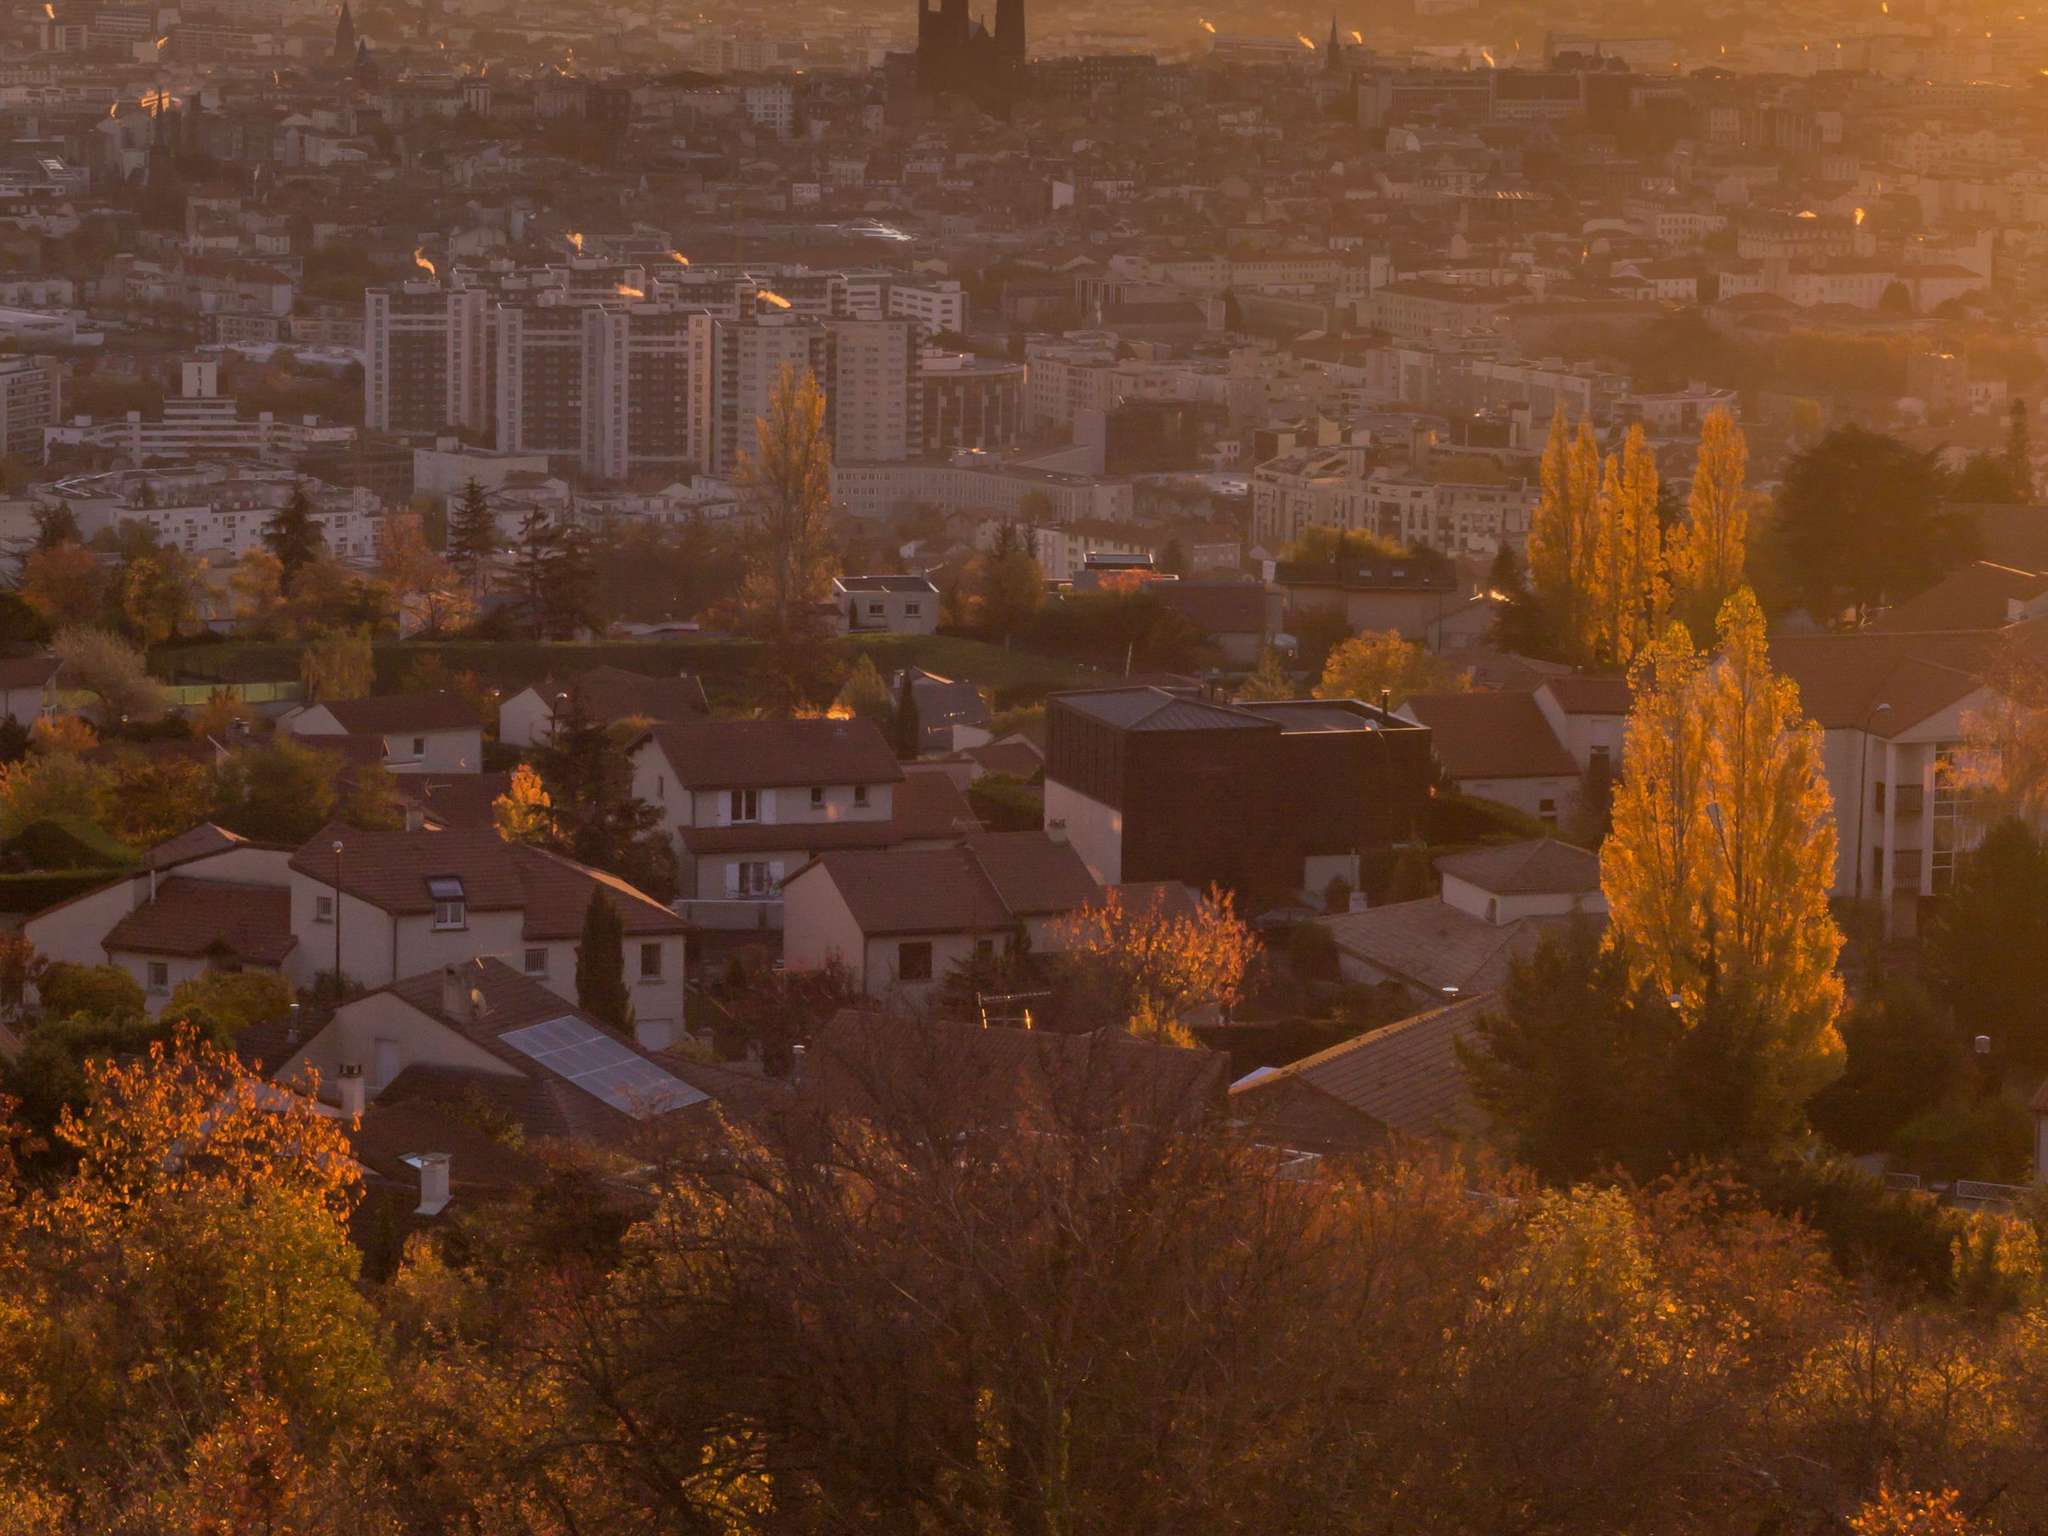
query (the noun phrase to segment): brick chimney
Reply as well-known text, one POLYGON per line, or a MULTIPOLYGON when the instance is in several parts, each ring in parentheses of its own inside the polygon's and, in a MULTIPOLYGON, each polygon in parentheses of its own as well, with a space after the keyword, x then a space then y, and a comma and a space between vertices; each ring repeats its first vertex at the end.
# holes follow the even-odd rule
POLYGON ((442 970, 441 1011, 452 1022, 465 1023, 474 1021, 477 1010, 473 995, 469 968, 461 965, 448 965, 442 970))

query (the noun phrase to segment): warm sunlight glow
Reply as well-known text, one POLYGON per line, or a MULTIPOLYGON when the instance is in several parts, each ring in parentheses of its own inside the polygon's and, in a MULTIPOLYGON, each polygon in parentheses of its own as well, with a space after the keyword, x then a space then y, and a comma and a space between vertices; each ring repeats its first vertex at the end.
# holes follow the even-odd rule
POLYGON ((690 264, 688 257, 678 250, 672 250, 668 253, 672 259, 679 264, 686 266, 690 264))
POLYGON ((1362 45, 1364 40, 1361 29, 1353 29, 1350 34, 1353 42, 1362 45))
POLYGON ((431 276, 438 276, 437 266, 423 254, 423 248, 416 248, 412 256, 416 265, 427 272, 431 276))
POLYGON ((765 289, 757 290, 756 298, 766 302, 779 309, 787 310, 792 307, 791 301, 772 291, 765 289))
POLYGON ((646 297, 644 290, 627 284, 622 283, 617 285, 616 292, 619 296, 636 299, 642 299, 646 297))
POLYGON ((1204 30, 1212 35, 1216 33, 1217 29, 1214 23, 1205 18, 1200 18, 1199 23, 1204 30))
POLYGON ((1866 209, 1859 207, 1853 210, 1853 220, 1856 225, 1860 226, 1864 223, 1866 216, 1866 209))
POLYGON ((584 250, 584 236, 579 232, 570 232, 567 237, 568 241, 579 254, 584 250))

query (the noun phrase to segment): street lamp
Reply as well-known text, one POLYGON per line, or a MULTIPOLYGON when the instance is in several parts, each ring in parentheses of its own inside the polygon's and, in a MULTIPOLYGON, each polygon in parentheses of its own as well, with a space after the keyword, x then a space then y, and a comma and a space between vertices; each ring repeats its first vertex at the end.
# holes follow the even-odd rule
POLYGON ((338 1001, 341 991, 342 965, 342 859, 344 844, 337 838, 331 845, 335 860, 334 955, 333 969, 336 996, 338 1001))

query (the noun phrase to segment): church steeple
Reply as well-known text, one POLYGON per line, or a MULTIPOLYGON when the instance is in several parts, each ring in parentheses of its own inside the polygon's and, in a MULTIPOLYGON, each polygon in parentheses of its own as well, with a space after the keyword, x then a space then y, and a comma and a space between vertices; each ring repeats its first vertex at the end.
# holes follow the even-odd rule
POLYGON ((343 0, 335 30, 331 57, 335 63, 345 66, 352 65, 356 57, 358 39, 348 0, 343 0))
POLYGON ((1326 72, 1335 73, 1342 65, 1342 45, 1336 19, 1333 13, 1331 20, 1329 35, 1324 55, 1324 68, 1326 72))

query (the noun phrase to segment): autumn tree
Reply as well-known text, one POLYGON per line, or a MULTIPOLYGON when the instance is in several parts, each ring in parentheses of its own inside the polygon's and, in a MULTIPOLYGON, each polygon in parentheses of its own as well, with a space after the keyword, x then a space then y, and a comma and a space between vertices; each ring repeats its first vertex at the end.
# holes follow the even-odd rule
POLYGON ((521 763, 512 770, 505 793, 493 800, 493 824, 507 841, 525 843, 542 843, 551 834, 553 822, 551 800, 540 776, 531 766, 521 763))
POLYGON ((202 578, 196 564, 180 550, 166 549, 157 554, 131 561, 122 574, 120 601, 121 614, 129 630, 146 650, 195 627, 199 620, 203 593, 202 578))
POLYGON ((1602 484, 1601 456, 1590 418, 1581 419, 1575 436, 1561 406, 1553 415, 1540 464, 1540 497, 1531 519, 1527 543, 1528 579, 1533 598, 1541 605, 1560 646, 1573 657, 1591 657, 1595 631, 1594 591, 1598 538, 1597 504, 1602 484))
POLYGON ((265 548, 279 561, 284 582, 289 585, 303 567, 322 558, 327 553, 324 534, 314 517, 311 501, 303 486, 295 484, 289 496, 262 525, 261 536, 265 548))
POLYGON ((65 542, 34 550, 24 562, 20 584, 21 597, 49 625, 58 629, 99 623, 107 605, 112 578, 97 556, 76 542, 65 542))
POLYGON ((834 704, 856 717, 871 720, 885 727, 893 717, 894 707, 887 683, 870 655, 863 653, 856 661, 834 704))
POLYGON ((1258 665, 1239 686, 1236 695, 1237 702, 1281 701, 1300 697, 1301 690, 1283 666, 1279 653, 1270 645, 1261 648, 1258 665))
POLYGON ((149 676, 143 654, 109 631, 80 627, 59 631, 51 647, 59 663, 59 685, 89 693, 97 700, 102 727, 112 727, 127 719, 148 719, 161 714, 166 706, 163 689, 149 676))
POLYGON ((38 822, 72 819, 92 824, 101 809, 102 772, 71 753, 36 753, 0 767, 0 839, 11 839, 38 822))
POLYGON ((783 365, 766 416, 756 419, 756 451, 741 455, 737 478, 753 523, 748 535, 746 580, 743 595, 754 626, 767 642, 766 670, 774 708, 790 713, 805 696, 822 632, 817 609, 827 594, 835 565, 830 526, 830 445, 825 425, 825 397, 813 373, 783 365))
POLYGON ((1670 573, 1677 608, 1696 636, 1705 638, 1725 601, 1743 584, 1746 567, 1750 493, 1746 486, 1747 444, 1742 430, 1728 410, 1716 408, 1703 423, 1693 479, 1688 493, 1685 522, 1671 532, 1670 573))
POLYGON ((149 848, 206 820, 213 809, 214 779, 207 766, 188 757, 147 754, 131 747, 117 751, 103 769, 95 786, 96 822, 117 839, 133 848, 149 848))
POLYGON ((267 548, 251 547, 243 552, 228 577, 233 614, 237 624, 247 631, 260 634, 269 632, 280 619, 284 608, 283 569, 281 562, 267 548))
POLYGON ((339 759, 288 736, 278 735, 260 744, 241 747, 231 752, 216 771, 216 819, 223 826, 253 840, 298 846, 331 820, 338 800, 339 759))
POLYGON ((231 1037, 249 1026, 284 1018, 293 1001, 292 986, 278 972, 258 970, 210 970, 176 985, 163 1011, 171 1019, 201 1018, 231 1037))
POLYGON ((1833 965, 1842 940, 1827 903, 1836 857, 1836 831, 1822 762, 1820 730, 1801 713, 1796 687, 1769 666, 1762 612, 1745 588, 1723 606, 1712 662, 1697 657, 1682 626, 1674 625, 1641 656, 1631 677, 1634 699, 1623 749, 1624 776, 1615 797, 1612 831, 1601 851, 1602 884, 1611 915, 1610 938, 1628 963, 1631 980, 1673 997, 1689 1022, 1697 1022, 1711 995, 1752 1004, 1775 1032, 1762 1044, 1780 1098, 1797 1105, 1839 1066, 1841 1044, 1835 1026, 1843 991, 1833 965))
POLYGON ((1043 603, 1045 590, 1044 576, 1025 528, 1012 521, 999 525, 991 550, 978 562, 979 624, 987 633, 1007 639, 1022 630, 1043 603))
POLYGON ((362 629, 328 631, 306 645, 300 655, 300 675, 308 702, 332 702, 366 698, 374 688, 374 652, 368 632, 362 629))
POLYGON ((1620 454, 1607 457, 1593 511, 1592 589, 1589 594, 1592 654, 1602 665, 1625 668, 1664 620, 1666 593, 1661 527, 1658 519, 1659 476, 1640 425, 1631 425, 1620 454))
POLYGON ((1184 1020, 1189 1011, 1208 1003, 1227 1008, 1236 1002, 1258 945, 1248 927, 1237 917, 1231 895, 1215 889, 1183 911, 1157 892, 1141 904, 1131 904, 1112 886, 1101 900, 1058 919, 1050 949, 1057 952, 1066 983, 1064 1005, 1075 1017, 1128 1028, 1138 1035, 1177 1044, 1193 1044, 1184 1020))
POLYGON ((1469 675, 1453 668, 1422 647, 1391 631, 1368 631, 1340 643, 1330 653, 1315 691, 1317 698, 1354 699, 1377 704, 1385 693, 1391 706, 1398 706, 1415 693, 1464 691, 1470 686, 1469 675))
POLYGON ((410 605, 426 635, 434 636, 466 622, 476 610, 471 590, 459 580, 452 565, 428 545, 419 513, 396 509, 386 512, 379 531, 378 548, 379 572, 401 606, 410 605))

